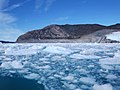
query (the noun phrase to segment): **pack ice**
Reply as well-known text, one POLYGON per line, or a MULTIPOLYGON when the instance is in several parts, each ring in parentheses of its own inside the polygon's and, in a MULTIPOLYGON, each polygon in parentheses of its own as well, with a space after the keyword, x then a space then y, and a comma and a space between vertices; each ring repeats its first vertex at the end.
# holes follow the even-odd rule
POLYGON ((65 44, 57 43, 58 44, 53 43, 31 44, 33 43, 29 44, 0 44, 0 76, 8 76, 13 77, 13 76, 26 78, 29 79, 35 80, 39 83, 44 85, 46 90, 120 90, 120 44, 91 44, 69 43, 63 43, 65 44))

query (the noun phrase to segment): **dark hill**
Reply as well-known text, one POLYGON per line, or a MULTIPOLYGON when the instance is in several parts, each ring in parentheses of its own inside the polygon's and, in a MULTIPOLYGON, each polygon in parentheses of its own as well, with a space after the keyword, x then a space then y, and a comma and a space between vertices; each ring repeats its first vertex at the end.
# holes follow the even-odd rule
MULTIPOLYGON (((117 24, 109 26, 105 26, 97 24, 83 24, 71 25, 68 24, 64 25, 50 25, 46 27, 42 28, 44 29, 34 30, 26 33, 26 34, 19 36, 16 42, 21 43, 27 43, 27 42, 31 43, 36 42, 36 43, 43 42, 59 42, 60 39, 60 42, 68 42, 68 39, 70 43, 74 38, 75 41, 75 39, 79 40, 76 42, 97 42, 99 41, 100 43, 102 39, 102 42, 106 42, 105 37, 105 35, 110 33, 114 31, 120 31, 120 24, 117 24), (100 40, 97 39, 99 38, 100 40), (103 38, 104 36, 104 40, 103 38)), ((107 42, 110 42, 108 39, 107 42)))
POLYGON ((44 28, 43 29, 35 30, 28 32, 25 34, 20 36, 17 40, 17 42, 28 41, 34 40, 47 39, 77 39, 84 35, 89 34, 102 29, 106 28, 106 26, 95 24, 85 24, 71 25, 68 24, 64 25, 51 25, 44 28))

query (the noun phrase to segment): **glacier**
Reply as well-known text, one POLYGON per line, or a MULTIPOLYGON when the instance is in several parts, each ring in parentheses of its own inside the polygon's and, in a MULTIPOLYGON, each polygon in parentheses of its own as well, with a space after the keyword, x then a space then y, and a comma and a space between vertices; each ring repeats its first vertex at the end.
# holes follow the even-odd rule
POLYGON ((92 43, 40 43, 32 44, 34 43, 24 44, 2 44, 1 42, 0 47, 0 76, 7 76, 12 77, 18 75, 16 76, 22 77, 27 79, 31 79, 37 81, 37 83, 42 84, 44 85, 46 90, 103 90, 120 90, 120 45, 119 43, 113 44, 106 43, 102 44, 92 43))

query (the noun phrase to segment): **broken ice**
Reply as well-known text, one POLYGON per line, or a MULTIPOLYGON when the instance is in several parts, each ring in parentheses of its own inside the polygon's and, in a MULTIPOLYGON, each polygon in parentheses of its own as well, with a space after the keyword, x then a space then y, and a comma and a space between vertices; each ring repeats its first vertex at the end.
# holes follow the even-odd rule
POLYGON ((3 76, 8 76, 12 77, 13 75, 17 75, 24 78, 36 80, 39 84, 41 83, 45 86, 46 90, 109 90, 120 90, 120 44, 78 44, 80 43, 72 44, 68 43, 64 44, 58 43, 59 44, 50 43, 52 44, 46 43, 47 44, 41 43, 43 44, 0 44, 0 75, 3 76))

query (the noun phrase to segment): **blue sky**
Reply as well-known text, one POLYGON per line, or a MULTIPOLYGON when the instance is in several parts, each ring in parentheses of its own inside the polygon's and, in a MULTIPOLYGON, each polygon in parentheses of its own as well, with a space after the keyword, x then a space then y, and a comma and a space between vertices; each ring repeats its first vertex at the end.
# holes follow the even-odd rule
POLYGON ((109 25, 113 24, 118 23, 120 22, 120 0, 0 0, 0 40, 4 40, 15 41, 18 36, 24 33, 35 29, 39 29, 51 24, 92 24, 96 23, 98 24, 109 25))

